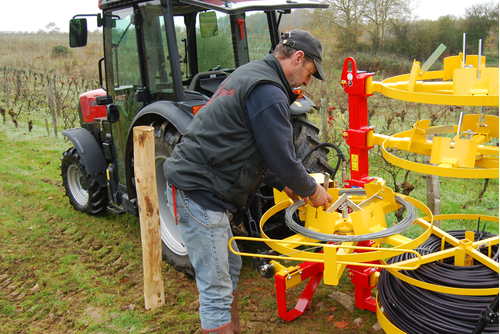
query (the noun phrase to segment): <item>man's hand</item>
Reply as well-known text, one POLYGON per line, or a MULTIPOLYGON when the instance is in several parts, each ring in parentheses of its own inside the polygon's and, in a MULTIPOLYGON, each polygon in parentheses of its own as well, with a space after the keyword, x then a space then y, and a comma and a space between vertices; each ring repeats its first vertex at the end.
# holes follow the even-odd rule
POLYGON ((318 184, 317 187, 315 194, 314 194, 308 198, 308 204, 316 208, 322 206, 326 211, 330 205, 333 201, 333 199, 322 186, 318 184))

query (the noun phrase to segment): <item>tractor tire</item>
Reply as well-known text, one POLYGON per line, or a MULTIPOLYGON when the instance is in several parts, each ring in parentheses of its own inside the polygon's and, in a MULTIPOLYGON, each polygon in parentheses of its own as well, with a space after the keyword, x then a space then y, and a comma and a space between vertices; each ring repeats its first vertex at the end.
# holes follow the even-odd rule
MULTIPOLYGON (((301 160, 317 145, 322 143, 318 136, 319 130, 315 124, 307 119, 305 115, 292 116, 292 121, 294 136, 296 156, 301 160)), ((328 161, 327 155, 329 151, 327 148, 323 147, 316 150, 309 155, 309 157, 302 162, 304 166, 309 173, 317 173, 326 172, 332 175, 334 169, 328 161)))
POLYGON ((79 155, 74 146, 64 152, 61 158, 61 174, 68 199, 70 203, 76 210, 92 215, 99 215, 105 213, 107 209, 108 201, 107 189, 99 184, 92 175, 85 170, 85 166, 81 163, 79 155))
POLYGON ((179 231, 174 218, 167 205, 166 196, 166 179, 163 170, 163 165, 165 161, 172 153, 175 146, 181 139, 181 135, 174 125, 167 121, 162 124, 155 124, 155 166, 161 228, 162 250, 162 256, 164 260, 178 271, 182 272, 192 278, 195 279, 195 272, 188 256, 184 241, 179 231))

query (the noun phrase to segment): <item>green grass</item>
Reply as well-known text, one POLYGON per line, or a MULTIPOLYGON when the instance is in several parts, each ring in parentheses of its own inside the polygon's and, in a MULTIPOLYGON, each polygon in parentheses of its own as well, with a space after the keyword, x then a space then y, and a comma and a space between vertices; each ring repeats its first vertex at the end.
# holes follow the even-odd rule
MULTIPOLYGON (((197 292, 195 283, 166 264, 162 264, 166 302, 165 307, 152 311, 144 311, 141 243, 138 219, 129 215, 118 216, 109 213, 99 217, 91 217, 76 211, 69 205, 59 173, 59 157, 71 144, 62 137, 47 136, 45 125, 35 124, 34 132, 28 132, 26 124, 22 122, 17 130, 12 123, 0 124, 0 275, 6 275, 12 280, 0 284, 0 332, 102 333, 146 332, 159 333, 176 332, 195 333, 199 327, 197 311, 197 292)), ((245 257, 239 285, 241 318, 245 325, 245 333, 270 330, 276 333, 340 332, 334 321, 352 321, 359 317, 364 318, 364 328, 348 328, 358 333, 371 333, 371 327, 376 321, 376 315, 367 311, 348 312, 337 302, 328 297, 332 289, 353 295, 353 288, 345 270, 338 286, 320 284, 305 315, 289 323, 285 323, 278 318, 273 279, 267 280, 252 268, 252 260, 245 257)), ((478 213, 498 216, 498 179, 491 180, 481 203, 477 198, 485 180, 472 180, 441 178, 442 213, 478 213)), ((412 172, 408 181, 416 186, 410 196, 426 202, 425 177, 412 172)), ((477 221, 453 221, 442 225, 443 229, 477 228, 477 221)), ((288 306, 293 307, 304 286, 305 282, 286 292, 290 299, 288 306)), ((488 223, 486 230, 498 234, 498 223, 488 223)), ((418 227, 412 227, 408 234, 419 235, 418 227)))

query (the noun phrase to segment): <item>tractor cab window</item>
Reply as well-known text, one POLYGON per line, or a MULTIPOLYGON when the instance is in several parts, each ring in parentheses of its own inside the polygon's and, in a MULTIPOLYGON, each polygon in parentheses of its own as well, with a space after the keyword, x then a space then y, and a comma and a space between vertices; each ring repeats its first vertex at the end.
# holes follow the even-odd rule
MULTIPOLYGON (((195 45, 196 55, 196 59, 187 59, 185 66, 181 66, 184 74, 183 78, 187 89, 191 91, 196 91, 210 97, 216 91, 218 87, 231 71, 235 69, 235 56, 232 38, 230 19, 229 15, 218 13, 214 11, 198 12, 194 26, 195 32, 195 45)), ((187 38, 182 38, 179 40, 185 44, 179 46, 179 53, 187 54, 188 46, 185 45, 187 38)), ((179 37, 179 29, 176 24, 176 28, 179 37)))
POLYGON ((141 80, 139 68, 138 52, 136 40, 136 32, 131 20, 132 16, 132 10, 128 9, 114 12, 106 17, 111 25, 110 38, 112 43, 105 43, 109 50, 105 50, 112 56, 107 58, 113 62, 112 72, 113 76, 113 87, 119 90, 128 89, 141 86, 141 80))
POLYGON ((133 8, 118 10, 106 14, 108 25, 104 37, 112 40, 106 43, 107 62, 111 62, 112 66, 107 65, 107 77, 113 79, 111 86, 108 81, 108 87, 112 87, 115 94, 119 100, 127 98, 137 92, 146 90, 152 96, 156 94, 173 94, 173 88, 171 70, 163 14, 161 6, 156 3, 145 3, 138 6, 138 11, 134 12, 133 8))
POLYGON ((272 44, 270 38, 268 23, 266 14, 261 12, 251 12, 247 14, 245 19, 246 23, 246 30, 248 43, 249 57, 249 61, 258 60, 265 58, 264 57, 272 52, 272 44))
POLYGON ((198 68, 200 72, 219 70, 233 70, 235 67, 235 57, 233 47, 230 19, 229 15, 212 11, 199 13, 196 24, 196 36, 198 55, 198 68), (215 25, 211 20, 217 20, 215 25))

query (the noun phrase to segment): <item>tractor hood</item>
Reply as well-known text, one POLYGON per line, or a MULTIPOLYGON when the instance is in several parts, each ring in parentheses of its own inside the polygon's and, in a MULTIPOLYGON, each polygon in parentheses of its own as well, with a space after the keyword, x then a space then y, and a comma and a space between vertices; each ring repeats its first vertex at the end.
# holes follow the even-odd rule
POLYGON ((228 14, 235 14, 252 11, 289 10, 303 8, 326 8, 330 5, 319 1, 311 0, 268 0, 264 1, 258 0, 234 0, 230 1, 222 0, 179 0, 179 2, 193 5, 199 7, 216 10, 228 14))

